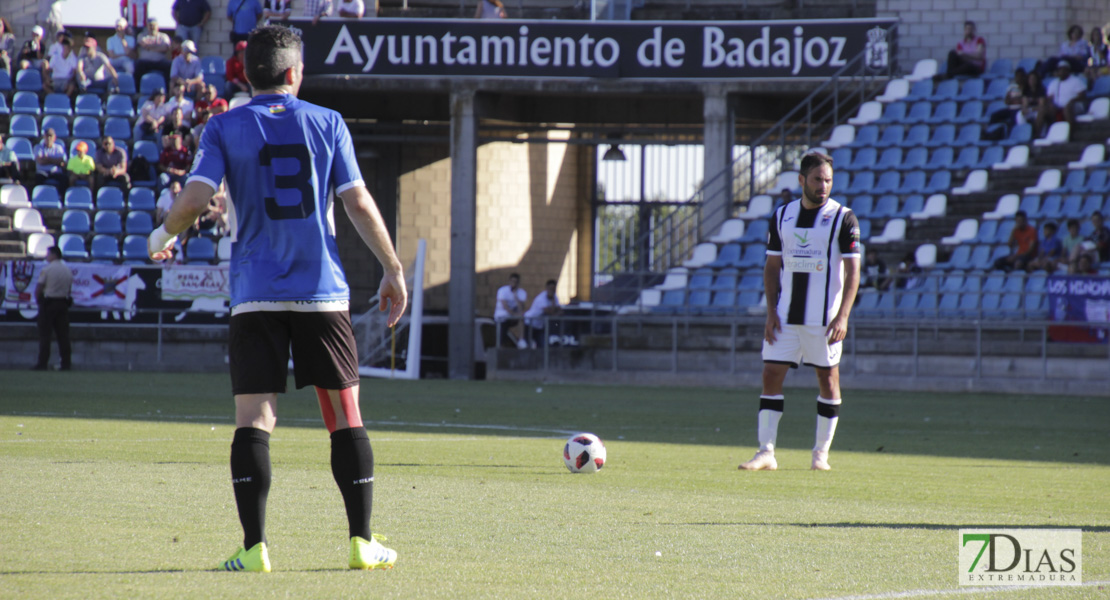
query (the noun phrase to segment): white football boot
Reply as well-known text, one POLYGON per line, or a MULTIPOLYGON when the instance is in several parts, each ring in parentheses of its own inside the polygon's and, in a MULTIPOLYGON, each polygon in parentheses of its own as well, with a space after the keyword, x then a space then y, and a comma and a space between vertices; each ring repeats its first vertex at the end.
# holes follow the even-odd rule
POLYGON ((739 470, 767 470, 772 471, 777 470, 777 463, 772 449, 762 449, 755 454, 752 459, 739 465, 739 470))
POLYGON ((814 450, 812 456, 811 470, 827 471, 832 469, 828 463, 828 451, 814 450))

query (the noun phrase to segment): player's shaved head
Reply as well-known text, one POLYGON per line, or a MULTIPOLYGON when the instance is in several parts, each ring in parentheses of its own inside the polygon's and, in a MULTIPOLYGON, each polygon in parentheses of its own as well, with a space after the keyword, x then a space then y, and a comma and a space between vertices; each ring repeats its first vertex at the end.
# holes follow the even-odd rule
POLYGON ((252 31, 248 39, 245 55, 245 73, 252 86, 261 90, 270 90, 286 85, 285 74, 288 69, 295 68, 301 63, 302 41, 298 35, 286 27, 278 26, 265 26, 252 31))

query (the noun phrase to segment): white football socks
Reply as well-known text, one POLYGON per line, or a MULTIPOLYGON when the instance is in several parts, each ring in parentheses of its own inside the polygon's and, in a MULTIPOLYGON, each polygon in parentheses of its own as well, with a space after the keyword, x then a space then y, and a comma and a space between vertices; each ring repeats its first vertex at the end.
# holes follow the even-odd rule
POLYGON ((814 451, 828 451, 831 445, 837 426, 839 407, 843 399, 828 399, 818 396, 816 431, 814 451))
POLYGON ((784 396, 780 394, 771 396, 760 396, 760 407, 757 418, 757 432, 760 450, 766 450, 773 451, 776 443, 778 425, 783 413, 784 396))

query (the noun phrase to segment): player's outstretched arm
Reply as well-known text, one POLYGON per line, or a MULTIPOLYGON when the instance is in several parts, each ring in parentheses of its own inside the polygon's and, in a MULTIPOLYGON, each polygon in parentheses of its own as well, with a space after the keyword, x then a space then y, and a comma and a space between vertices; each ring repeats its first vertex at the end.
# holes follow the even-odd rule
POLYGON ((210 200, 215 192, 209 185, 198 181, 192 181, 178 194, 162 225, 148 236, 148 253, 152 260, 158 262, 168 259, 172 254, 171 250, 177 235, 181 233, 194 223, 207 208, 210 200))
POLYGON ((826 332, 826 336, 829 343, 839 342, 846 338, 848 326, 849 315, 857 295, 860 279, 860 259, 856 257, 842 259, 845 273, 844 284, 840 308, 837 315, 829 325, 826 332))
POLYGON ((404 312, 407 301, 407 295, 402 266, 397 256, 383 219, 369 191, 364 186, 355 186, 343 191, 339 194, 348 215, 360 236, 382 265, 386 273, 379 288, 380 310, 385 310, 389 307, 389 326, 395 325, 404 312))

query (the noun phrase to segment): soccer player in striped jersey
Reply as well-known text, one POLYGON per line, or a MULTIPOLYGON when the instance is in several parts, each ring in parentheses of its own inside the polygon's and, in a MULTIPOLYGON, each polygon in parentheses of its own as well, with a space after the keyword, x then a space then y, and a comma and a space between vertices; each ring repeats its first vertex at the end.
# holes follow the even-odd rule
POLYGON ((302 79, 302 40, 287 27, 269 26, 251 32, 245 56, 246 74, 255 91, 251 103, 211 118, 205 128, 189 179, 161 226, 147 240, 152 259, 166 260, 175 238, 195 221, 225 179, 233 243, 230 264, 231 305, 229 355, 237 427, 231 447, 231 479, 245 542, 219 569, 234 571, 271 571, 265 535, 265 509, 271 480, 269 438, 276 423, 277 393, 285 393, 290 346, 294 360, 296 387, 315 386, 324 423, 331 434, 331 467, 346 508, 350 538, 349 568, 356 569, 391 568, 398 553, 381 545, 370 532, 374 460, 370 443, 360 416, 358 358, 349 315, 349 290, 338 254, 332 214, 332 190, 341 200, 359 235, 385 268, 380 287, 381 311, 389 307, 388 325, 393 326, 404 312, 406 293, 402 269, 381 216, 361 177, 349 131, 340 114, 296 99, 302 79))
POLYGON ((764 274, 764 284, 768 307, 763 348, 763 386, 757 420, 759 449, 752 459, 740 465, 742 470, 776 470, 778 465, 774 455, 778 424, 784 408, 783 383, 789 368, 805 364, 815 366, 818 383, 816 441, 812 454, 811 469, 829 471, 828 452, 836 428, 841 400, 838 366, 851 308, 855 300, 860 278, 859 225, 851 210, 830 198, 833 177, 832 158, 820 153, 809 153, 802 158, 799 174, 803 197, 778 208, 772 216, 764 274))

